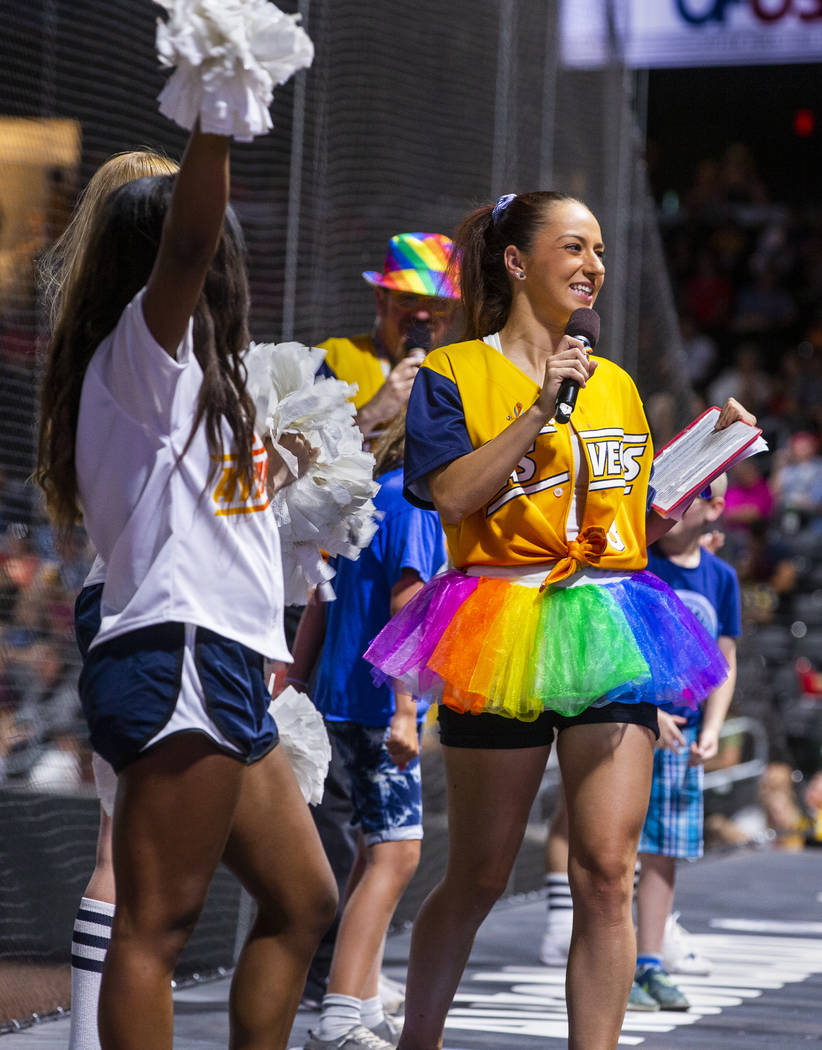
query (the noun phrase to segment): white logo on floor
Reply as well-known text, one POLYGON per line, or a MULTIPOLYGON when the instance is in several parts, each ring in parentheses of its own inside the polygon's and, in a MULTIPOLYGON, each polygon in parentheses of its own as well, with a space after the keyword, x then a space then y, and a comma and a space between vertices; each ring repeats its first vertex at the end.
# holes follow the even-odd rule
MULTIPOLYGON (((669 1032, 678 1027, 692 1025, 705 1017, 759 998, 766 991, 776 990, 822 971, 822 939, 806 935, 822 933, 821 923, 793 923, 727 919, 712 921, 713 928, 729 931, 703 935, 689 934, 689 943, 713 963, 710 977, 676 975, 675 980, 692 1004, 688 1012, 661 1011, 654 1013, 627 1012, 619 1043, 625 1046, 640 1046, 648 1034, 669 1032), (792 932, 795 936, 763 936, 770 929, 774 934, 792 932)), ((497 971, 470 971, 465 977, 446 1022, 446 1031, 494 1032, 510 1036, 539 1037, 566 1046, 568 1035, 564 995, 564 970, 556 968, 509 966, 497 971), (470 984, 505 986, 498 991, 470 992, 470 984)))

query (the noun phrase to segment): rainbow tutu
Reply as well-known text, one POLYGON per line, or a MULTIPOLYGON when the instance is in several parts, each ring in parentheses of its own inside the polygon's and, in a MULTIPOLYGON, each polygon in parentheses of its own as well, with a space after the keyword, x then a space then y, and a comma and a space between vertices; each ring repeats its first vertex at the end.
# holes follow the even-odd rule
POLYGON ((492 713, 531 722, 547 708, 567 716, 577 715, 596 702, 674 704, 695 707, 726 678, 729 669, 715 641, 665 583, 646 570, 601 582, 544 588, 508 576, 471 576, 452 570, 433 578, 382 630, 365 653, 376 684, 399 678, 416 696, 429 695, 459 712, 492 713))

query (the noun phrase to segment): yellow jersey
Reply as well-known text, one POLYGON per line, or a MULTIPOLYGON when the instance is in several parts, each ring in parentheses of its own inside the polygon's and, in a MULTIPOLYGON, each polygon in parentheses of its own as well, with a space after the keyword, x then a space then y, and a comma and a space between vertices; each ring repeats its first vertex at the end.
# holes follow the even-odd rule
POLYGON ((372 340, 369 335, 360 335, 350 338, 330 338, 319 344, 319 348, 326 350, 326 358, 318 373, 320 375, 328 375, 357 386, 357 393, 352 400, 357 410, 373 398, 384 383, 390 369, 389 361, 379 356, 372 340))
MULTIPOLYGON (((605 358, 596 357, 598 368, 579 394, 570 424, 548 421, 501 489, 485 505, 454 526, 443 523, 452 560, 457 568, 486 565, 523 566, 554 563, 546 582, 559 582, 586 564, 607 570, 638 570, 647 564, 645 528, 648 486, 653 456, 652 440, 640 398, 632 379, 623 369, 605 358), (575 434, 587 462, 588 484, 578 534, 569 540, 567 526, 576 481, 575 434)), ((416 378, 408 406, 405 457, 405 495, 423 508, 433 506, 426 481, 431 472, 493 439, 537 399, 539 386, 489 342, 473 340, 433 350, 425 359, 416 378)))

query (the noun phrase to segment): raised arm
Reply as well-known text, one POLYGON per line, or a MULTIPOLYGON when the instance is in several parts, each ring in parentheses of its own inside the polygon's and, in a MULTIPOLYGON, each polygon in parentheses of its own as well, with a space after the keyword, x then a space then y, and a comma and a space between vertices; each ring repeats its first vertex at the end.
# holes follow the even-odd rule
POLYGON ((143 300, 143 313, 150 332, 161 346, 174 358, 196 306, 221 234, 229 195, 229 137, 200 133, 198 122, 191 135, 175 183, 170 206, 164 224, 160 245, 143 300))

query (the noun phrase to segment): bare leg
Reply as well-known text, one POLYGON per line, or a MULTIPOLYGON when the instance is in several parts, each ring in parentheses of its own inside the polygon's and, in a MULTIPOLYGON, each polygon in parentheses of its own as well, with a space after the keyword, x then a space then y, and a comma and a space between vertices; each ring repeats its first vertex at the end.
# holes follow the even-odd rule
POLYGON ((340 925, 330 973, 328 991, 364 999, 378 995, 378 976, 384 938, 399 899, 419 864, 420 840, 377 843, 366 848, 366 867, 346 905, 340 925))
POLYGON ((337 887, 313 821, 283 749, 279 747, 247 770, 223 860, 258 903, 257 917, 236 966, 230 1000, 232 1050, 283 1050, 286 1046, 310 964, 320 938, 337 914, 337 887))
POLYGON ((95 867, 82 897, 74 924, 71 955, 71 1003, 69 1045, 68 1050, 100 1050, 98 1031, 98 1007, 103 964, 110 937, 115 893, 114 876, 112 864, 112 821, 101 805, 99 813, 99 820, 95 867))
POLYGON ((545 845, 546 926, 539 950, 540 961, 550 966, 566 966, 570 943, 573 918, 573 908, 568 875, 568 816, 564 796, 564 790, 560 780, 560 790, 556 808, 549 827, 545 845))
POLYGON ((641 858, 641 869, 637 894, 637 937, 639 954, 662 955, 665 925, 673 905, 675 881, 675 858, 656 854, 642 853, 641 858))
POLYGON ((615 1050, 633 978, 636 954, 631 908, 636 849, 650 794, 654 740, 653 733, 647 728, 629 724, 574 725, 559 734, 558 748, 569 818, 569 874, 574 904, 573 932, 566 976, 566 992, 569 1020, 569 1050, 615 1050))
POLYGON ((194 733, 170 738, 129 765, 119 776, 114 825, 113 854, 118 900, 100 994, 99 1023, 101 1045, 106 1050, 171 1050, 173 1025, 171 979, 176 961, 201 911, 212 875, 223 853, 245 771, 241 763, 217 751, 209 740, 194 733))
POLYGON ((101 807, 96 852, 95 867, 84 893, 85 897, 108 903, 115 903, 115 891, 114 874, 112 860, 112 820, 101 807))
POLYGON ((562 784, 560 784, 560 791, 555 811, 551 820, 546 839, 545 854, 545 873, 566 873, 568 865, 568 817, 562 784))
POLYGON ((540 783, 548 757, 548 746, 523 749, 489 750, 447 747, 443 749, 448 789, 449 856, 445 877, 424 902, 414 924, 408 974, 405 1024, 399 1045, 402 1050, 436 1050, 440 1047, 445 1020, 479 926, 505 888, 526 827, 528 815, 540 783))

